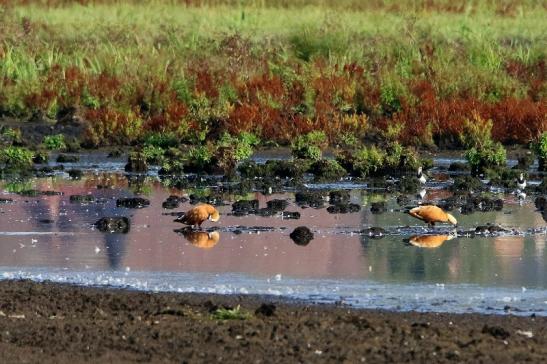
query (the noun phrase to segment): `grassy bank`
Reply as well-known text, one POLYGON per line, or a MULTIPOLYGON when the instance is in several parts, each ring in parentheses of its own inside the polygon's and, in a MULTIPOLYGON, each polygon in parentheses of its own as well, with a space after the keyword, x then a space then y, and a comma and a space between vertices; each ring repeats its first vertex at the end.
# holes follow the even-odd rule
POLYGON ((180 141, 194 144, 217 138, 221 131, 255 133, 263 139, 285 143, 301 133, 322 129, 332 143, 341 143, 350 135, 367 137, 392 128, 401 142, 421 146, 452 146, 458 143, 465 121, 477 113, 484 119, 492 119, 494 139, 507 143, 529 143, 547 128, 545 93, 545 7, 537 1, 504 2, 458 1, 368 2, 342 1, 189 1, 103 2, 35 1, 1 2, 0 9, 0 115, 25 119, 33 116, 60 120, 69 110, 87 123, 87 131, 82 138, 88 145, 129 144, 142 139, 152 132, 173 132, 180 141))

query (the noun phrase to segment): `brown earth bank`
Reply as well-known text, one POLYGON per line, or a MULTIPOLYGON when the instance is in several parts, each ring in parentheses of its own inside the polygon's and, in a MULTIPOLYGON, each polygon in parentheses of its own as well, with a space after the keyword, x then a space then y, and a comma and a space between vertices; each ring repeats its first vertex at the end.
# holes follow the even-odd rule
POLYGON ((0 281, 0 363, 79 363, 83 362, 118 363, 143 362, 166 363, 223 362, 227 363, 314 362, 463 362, 486 363, 526 362, 547 363, 547 318, 468 314, 397 312, 353 309, 329 305, 310 305, 270 297, 164 293, 148 293, 116 289, 90 288, 59 284, 24 281, 0 281), (238 306, 249 315, 244 320, 219 320, 213 314, 217 308, 238 306))

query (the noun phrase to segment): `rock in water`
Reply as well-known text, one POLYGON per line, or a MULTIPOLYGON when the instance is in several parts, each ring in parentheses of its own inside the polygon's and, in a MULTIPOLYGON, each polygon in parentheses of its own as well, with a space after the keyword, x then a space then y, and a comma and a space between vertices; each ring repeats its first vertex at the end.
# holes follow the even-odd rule
POLYGON ((293 232, 290 234, 290 238, 293 240, 295 244, 302 246, 304 246, 308 245, 311 240, 313 240, 314 236, 310 229, 304 226, 300 226, 300 227, 295 228, 293 232))

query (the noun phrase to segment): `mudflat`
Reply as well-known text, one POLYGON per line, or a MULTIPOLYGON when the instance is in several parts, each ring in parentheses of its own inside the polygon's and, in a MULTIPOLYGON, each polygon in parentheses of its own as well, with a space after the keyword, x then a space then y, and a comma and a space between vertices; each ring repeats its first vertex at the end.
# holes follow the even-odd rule
POLYGON ((495 315, 395 312, 356 309, 332 305, 311 305, 269 297, 254 296, 165 293, 149 293, 117 289, 93 288, 51 283, 37 283, 29 281, 0 281, 0 363, 80 363, 84 362, 119 363, 141 362, 168 363, 221 362, 225 363, 322 362, 497 362, 547 362, 547 317, 521 317, 510 315, 495 315), (221 320, 218 309, 239 307, 233 319, 221 320))

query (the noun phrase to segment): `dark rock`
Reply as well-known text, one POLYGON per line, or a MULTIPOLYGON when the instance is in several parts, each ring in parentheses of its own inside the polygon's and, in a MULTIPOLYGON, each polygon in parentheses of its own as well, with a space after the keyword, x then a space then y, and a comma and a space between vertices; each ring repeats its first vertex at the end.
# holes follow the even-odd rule
POLYGON ((288 205, 288 203, 286 200, 276 199, 272 199, 274 200, 267 201, 267 208, 268 208, 277 212, 280 212, 286 209, 288 205))
POLYGON ((95 225, 99 231, 103 232, 112 233, 122 233, 124 234, 129 232, 130 228, 130 220, 126 217, 103 217, 95 223, 95 225))
POLYGON ((181 202, 179 197, 177 196, 171 195, 162 203, 162 207, 165 209, 174 209, 179 207, 181 202))
POLYGON ((92 195, 71 195, 69 198, 70 203, 91 203, 95 202, 95 197, 92 195))
POLYGON ((0 198, 0 204, 6 204, 13 203, 13 199, 7 198, 0 198))
POLYGON ((55 191, 41 191, 41 195, 48 196, 59 196, 63 195, 63 192, 55 191))
POLYGON ((137 152, 134 152, 129 154, 127 163, 125 166, 125 172, 141 173, 145 173, 148 171, 148 167, 145 156, 141 153, 137 152))
POLYGON ((294 242, 297 245, 304 246, 308 245, 310 241, 314 238, 314 236, 310 229, 304 226, 302 226, 295 228, 292 233, 291 231, 290 237, 294 242))
POLYGON ((41 191, 36 190, 32 189, 28 190, 23 190, 17 193, 20 195, 26 197, 36 197, 40 195, 41 195, 41 191))
POLYGON ((386 211, 385 202, 375 202, 371 204, 371 206, 370 211, 374 214, 380 214, 385 212, 386 211))
POLYGON ((274 315, 275 314, 276 306, 273 304, 267 304, 263 303, 262 305, 255 310, 255 315, 259 315, 269 317, 274 315))
POLYGON ((44 224, 50 224, 54 223, 54 220, 50 219, 42 219, 38 220, 39 223, 44 224))
POLYGON ((547 197, 543 196, 540 196, 536 198, 534 202, 535 203, 535 207, 540 211, 547 211, 547 197))
POLYGON ((302 207, 306 207, 321 208, 324 206, 324 198, 321 192, 313 191, 303 191, 295 193, 295 200, 296 204, 302 207))
POLYGON ((450 186, 450 190, 456 192, 463 192, 467 193, 468 192, 477 191, 481 190, 482 186, 482 182, 477 177, 467 176, 462 176, 454 178, 454 185, 450 186))
POLYGON ((483 330, 482 328, 482 333, 487 334, 489 334, 495 338, 504 340, 510 337, 510 333, 508 331, 501 327, 484 325, 483 330))
POLYGON ((63 154, 59 154, 56 160, 57 163, 75 163, 79 162, 80 158, 78 155, 71 155, 63 154))
POLYGON ((138 209, 146 207, 150 205, 150 201, 146 199, 138 197, 133 197, 131 198, 121 198, 116 201, 116 206, 119 207, 138 209))
POLYGON ((204 196, 192 194, 189 197, 190 204, 194 205, 200 203, 205 203, 210 204, 216 206, 222 206, 226 205, 223 200, 221 196, 209 195, 211 196, 204 196))
POLYGON ((349 201, 350 199, 350 192, 346 190, 337 190, 333 191, 329 191, 329 203, 334 204, 336 204, 349 201))
POLYGON ((297 212, 283 211, 281 215, 282 219, 300 219, 301 215, 299 212, 297 212))
POLYGON ((49 155, 47 153, 43 152, 39 152, 35 154, 33 158, 33 163, 36 164, 44 164, 48 163, 49 159, 49 155))
POLYGON ((259 207, 259 201, 255 199, 256 200, 241 200, 237 201, 232 204, 232 212, 241 216, 242 215, 251 214, 256 213, 259 207))
POLYGON ((70 178, 75 179, 81 179, 82 175, 83 177, 83 173, 81 170, 77 169, 72 169, 67 172, 70 178))
POLYGON ((327 212, 334 214, 341 213, 341 214, 358 212, 361 210, 361 206, 357 204, 351 203, 347 204, 343 204, 339 203, 341 204, 332 205, 327 208, 327 212))

